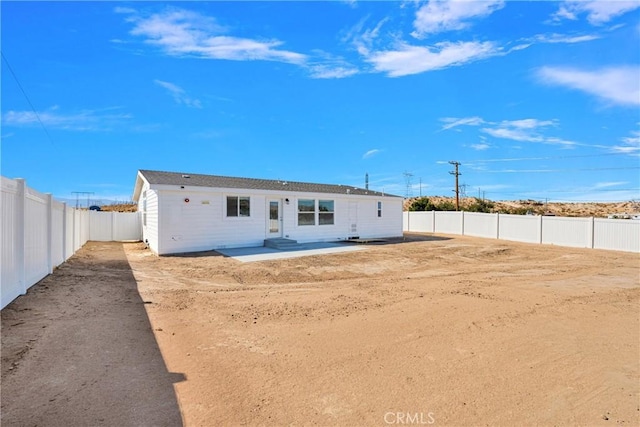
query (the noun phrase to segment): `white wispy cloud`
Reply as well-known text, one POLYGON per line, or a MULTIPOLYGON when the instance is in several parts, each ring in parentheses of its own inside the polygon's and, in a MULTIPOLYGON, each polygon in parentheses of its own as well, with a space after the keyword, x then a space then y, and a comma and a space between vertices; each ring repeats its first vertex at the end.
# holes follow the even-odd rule
POLYGON ((78 112, 70 113, 63 113, 58 111, 59 107, 55 106, 47 110, 36 113, 32 111, 21 111, 9 110, 2 117, 2 124, 5 126, 26 127, 31 126, 40 126, 40 123, 50 129, 59 129, 77 131, 105 131, 110 130, 115 126, 127 121, 133 117, 129 114, 125 113, 109 113, 108 111, 115 110, 118 108, 112 108, 101 110, 82 110, 78 112))
POLYGON ((613 187, 630 184, 629 183, 628 181, 617 181, 613 182, 603 182, 595 183, 593 186, 594 189, 599 189, 613 187))
POLYGON ((505 120, 491 126, 485 127, 481 129, 482 132, 494 137, 516 141, 560 145, 566 147, 581 145, 575 142, 552 136, 548 136, 544 135, 544 130, 549 127, 554 127, 558 124, 557 120, 520 119, 522 120, 505 120))
POLYGON ((362 158, 365 159, 369 158, 381 152, 383 150, 377 149, 372 149, 363 154, 362 158))
POLYGON ((491 146, 489 144, 483 143, 480 143, 476 144, 471 144, 470 147, 475 150, 478 151, 483 151, 489 149, 491 146))
POLYGON ((640 104, 640 66, 630 66, 610 67, 597 70, 584 70, 567 67, 554 67, 548 66, 539 69, 537 75, 543 83, 559 85, 582 91, 618 105, 636 106, 640 104))
POLYGON ((475 1, 455 0, 449 1, 429 0, 428 3, 420 7, 416 13, 416 17, 414 23, 415 30, 412 35, 419 38, 425 35, 455 30, 460 30, 470 26, 472 19, 483 18, 504 7, 504 1, 475 1))
MULTIPOLYGON (((559 124, 557 120, 542 120, 531 118, 515 120, 505 120, 498 122, 489 121, 477 116, 465 118, 441 118, 440 121, 446 123, 440 130, 450 130, 460 126, 482 126, 479 131, 496 138, 505 139, 522 142, 527 142, 558 145, 568 148, 586 145, 577 142, 568 140, 554 136, 548 136, 544 134, 548 128, 555 128, 559 124)), ((481 135, 482 143, 470 145, 476 150, 490 148, 489 144, 485 142, 481 135)))
POLYGON ((344 58, 336 56, 320 50, 317 50, 313 52, 314 54, 314 59, 309 59, 306 68, 308 69, 310 77, 320 79, 332 79, 345 78, 359 73, 359 69, 345 60, 344 58))
POLYGON ((129 34, 143 38, 145 43, 159 47, 165 54, 173 56, 191 56, 210 59, 235 60, 239 61, 254 60, 275 61, 296 64, 302 64, 307 59, 306 55, 280 48, 284 43, 278 40, 265 40, 237 37, 226 35, 228 29, 218 24, 213 18, 191 11, 180 9, 169 9, 165 11, 147 16, 142 16, 136 13, 129 13, 127 21, 134 25, 129 34))
POLYGON ((200 100, 189 97, 186 93, 184 89, 172 83, 155 79, 154 83, 166 89, 169 93, 174 99, 176 103, 196 108, 203 108, 200 100))
POLYGON ((582 0, 578 1, 566 1, 561 4, 558 10, 551 18, 556 21, 566 19, 573 20, 577 20, 579 15, 585 14, 589 23, 596 25, 606 24, 614 18, 620 16, 636 9, 640 8, 640 2, 636 1, 625 1, 582 0))
POLYGON ((565 34, 552 33, 550 34, 540 34, 535 36, 533 40, 539 43, 564 44, 570 44, 581 43, 600 39, 602 36, 595 34, 571 35, 565 34))
POLYGON ((640 131, 636 130, 631 132, 631 136, 620 138, 622 144, 611 147, 611 151, 619 153, 636 154, 640 154, 640 131))
POLYGON ((502 54, 502 50, 491 42, 477 42, 441 42, 430 47, 426 46, 418 46, 401 43, 395 49, 373 52, 366 56, 365 60, 373 65, 375 70, 379 72, 384 72, 391 77, 397 77, 421 73, 461 65, 502 54))
POLYGON ((443 118, 439 119, 446 124, 442 126, 441 130, 445 130, 452 129, 459 126, 478 126, 485 123, 485 122, 481 117, 475 116, 474 117, 460 118, 453 118, 451 117, 443 118))

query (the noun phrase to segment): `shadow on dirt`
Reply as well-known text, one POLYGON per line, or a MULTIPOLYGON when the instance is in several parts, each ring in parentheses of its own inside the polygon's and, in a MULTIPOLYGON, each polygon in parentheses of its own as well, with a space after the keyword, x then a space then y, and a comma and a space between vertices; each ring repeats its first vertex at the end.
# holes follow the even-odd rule
POLYGON ((2 311, 2 380, 1 421, 7 425, 100 425, 175 426, 183 423, 173 384, 185 380, 184 374, 168 372, 150 324, 144 302, 137 291, 137 284, 127 260, 121 243, 88 242, 78 253, 2 311))

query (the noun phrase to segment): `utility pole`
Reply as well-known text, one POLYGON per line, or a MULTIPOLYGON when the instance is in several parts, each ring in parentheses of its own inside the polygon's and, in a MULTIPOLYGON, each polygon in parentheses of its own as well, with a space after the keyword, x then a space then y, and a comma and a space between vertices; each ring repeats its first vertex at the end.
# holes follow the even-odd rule
POLYGON ((405 171, 403 174, 405 178, 406 184, 406 198, 408 198, 412 196, 411 187, 411 180, 413 176, 413 174, 409 172, 405 171))
POLYGON ((365 175, 365 189, 368 190, 369 188, 369 176, 367 172, 365 175))
POLYGON ((71 193, 74 194, 76 194, 76 209, 78 209, 79 205, 79 196, 82 194, 87 196, 87 208, 89 208, 89 206, 90 196, 94 194, 94 192, 83 192, 75 191, 71 193))
POLYGON ((448 163, 454 166, 456 170, 448 172, 451 173, 449 174, 455 175, 455 190, 454 190, 456 194, 456 211, 460 210, 459 209, 459 175, 462 175, 459 171, 459 169, 460 163, 456 161, 449 161, 448 163))

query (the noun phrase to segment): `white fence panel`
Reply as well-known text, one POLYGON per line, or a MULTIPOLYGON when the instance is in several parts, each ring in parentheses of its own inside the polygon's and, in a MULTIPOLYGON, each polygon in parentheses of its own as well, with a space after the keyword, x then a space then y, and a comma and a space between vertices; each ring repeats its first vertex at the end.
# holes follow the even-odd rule
POLYGON ((28 288, 43 278, 50 273, 49 258, 49 240, 48 199, 50 196, 45 195, 27 187, 25 200, 24 255, 25 281, 28 288))
POLYGON ((635 252, 640 252, 640 221, 636 220, 608 219, 594 219, 594 248, 635 252))
POLYGON ((482 213, 464 212, 464 234, 477 237, 496 238, 498 237, 498 214, 482 213))
POLYGON ((434 212, 430 211, 415 211, 413 212, 405 212, 407 220, 404 224, 405 225, 404 230, 412 232, 434 232, 434 220, 434 212))
POLYGON ((459 211, 455 212, 444 211, 440 212, 441 211, 433 213, 435 214, 435 228, 434 232, 437 232, 449 234, 463 234, 462 217, 463 213, 459 211))
POLYGON ((122 241, 141 240, 141 222, 139 212, 113 212, 89 211, 90 231, 89 240, 96 241, 122 241))
POLYGON ((75 225, 74 227, 75 209, 66 209, 65 222, 64 237, 65 235, 64 247, 65 261, 73 255, 74 251, 74 241, 75 225))
POLYGON ((108 212, 90 211, 89 215, 90 225, 90 239, 94 241, 111 241, 113 233, 113 217, 112 212, 108 212))
MULTIPOLYGON (((104 231, 101 226, 91 230, 90 211, 67 208, 65 203, 54 202, 50 194, 44 194, 28 187, 22 179, 13 180, 1 177, 1 192, 0 207, 1 211, 0 248, 0 304, 2 309, 17 297, 27 292, 27 289, 52 272, 54 267, 60 265, 88 241, 92 233, 99 234, 104 231)), ((115 213, 104 213, 108 219, 110 240, 139 240, 142 233, 138 213, 115 213)))
POLYGON ((540 221, 540 217, 536 216, 514 215, 507 215, 501 214, 498 219, 499 233, 499 239, 517 241, 531 243, 540 243, 541 232, 540 221))
POLYGON ((24 293, 24 287, 21 269, 22 269, 23 243, 22 238, 19 234, 23 231, 22 221, 25 219, 17 214, 22 212, 22 204, 24 197, 20 193, 19 182, 10 180, 1 176, 1 188, 2 192, 1 207, 1 238, 2 242, 1 247, 2 252, 1 257, 0 280, 1 287, 0 292, 0 299, 1 307, 5 306, 19 295, 24 293))
POLYGON ((141 217, 139 212, 127 212, 123 213, 113 213, 113 233, 112 240, 117 241, 130 241, 132 240, 137 241, 142 240, 142 230, 141 217))
POLYGON ((546 217, 545 217, 542 217, 542 243, 571 247, 591 248, 593 231, 592 222, 591 218, 546 217))
POLYGON ((65 261, 64 256, 64 220, 65 206, 63 203, 53 202, 52 211, 52 232, 51 236, 52 240, 51 246, 51 261, 53 266, 57 266, 61 264, 65 261))

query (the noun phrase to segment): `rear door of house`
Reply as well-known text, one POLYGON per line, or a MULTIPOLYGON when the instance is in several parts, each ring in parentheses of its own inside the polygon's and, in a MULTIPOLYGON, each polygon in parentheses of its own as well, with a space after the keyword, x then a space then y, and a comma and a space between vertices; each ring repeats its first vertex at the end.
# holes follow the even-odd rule
POLYGON ((273 238, 282 237, 282 208, 280 199, 268 199, 267 201, 268 205, 266 215, 267 213, 267 234, 268 238, 273 238))

